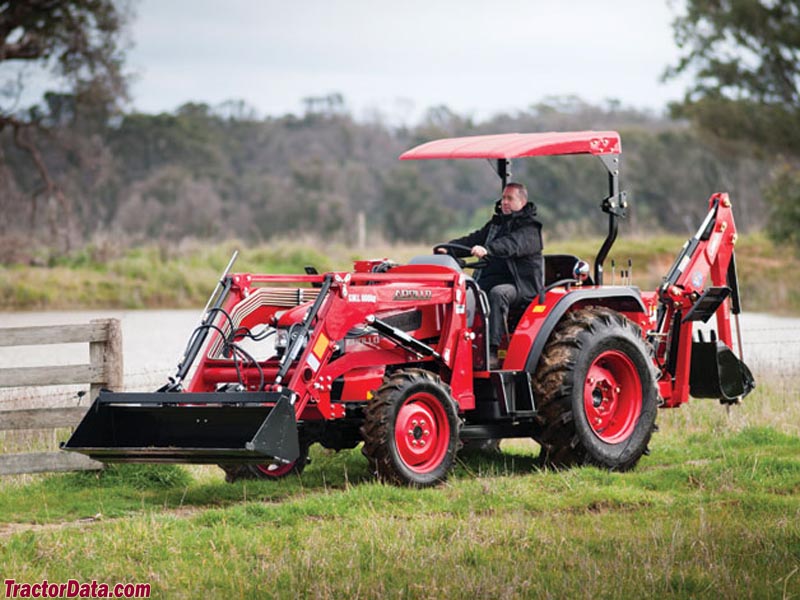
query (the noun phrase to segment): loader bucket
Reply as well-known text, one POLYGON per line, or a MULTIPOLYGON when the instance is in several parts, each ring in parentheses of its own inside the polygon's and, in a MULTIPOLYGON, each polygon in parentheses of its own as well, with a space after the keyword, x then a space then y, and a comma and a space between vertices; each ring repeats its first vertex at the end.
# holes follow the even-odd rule
POLYGON ((118 393, 102 391, 69 440, 62 445, 62 449, 81 453, 101 462, 174 463, 208 463, 215 464, 253 462, 264 462, 274 459, 291 462, 299 457, 298 433, 294 410, 288 395, 279 393, 253 392, 227 393, 118 393))
POLYGON ((719 340, 703 341, 692 341, 692 349, 690 379, 690 394, 696 398, 717 398, 724 403, 733 403, 750 393, 755 387, 755 382, 750 370, 733 352, 729 347, 719 340))

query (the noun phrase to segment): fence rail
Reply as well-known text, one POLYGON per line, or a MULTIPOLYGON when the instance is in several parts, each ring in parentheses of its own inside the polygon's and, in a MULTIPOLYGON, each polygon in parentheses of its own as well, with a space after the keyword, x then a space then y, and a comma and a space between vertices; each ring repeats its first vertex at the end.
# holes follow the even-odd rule
MULTIPOLYGON (((122 337, 119 319, 94 320, 87 324, 5 328, 0 328, 0 347, 34 346, 71 343, 89 343, 89 364, 9 368, 0 368, 0 387, 23 387, 57 385, 89 384, 89 399, 94 400, 102 388, 122 390, 123 381, 122 337)), ((84 456, 59 451, 0 455, 0 475, 76 470, 100 469, 103 465, 84 456)), ((58 408, 37 408, 0 411, 0 431, 10 431, 75 427, 85 413, 88 407, 62 407, 58 408)))

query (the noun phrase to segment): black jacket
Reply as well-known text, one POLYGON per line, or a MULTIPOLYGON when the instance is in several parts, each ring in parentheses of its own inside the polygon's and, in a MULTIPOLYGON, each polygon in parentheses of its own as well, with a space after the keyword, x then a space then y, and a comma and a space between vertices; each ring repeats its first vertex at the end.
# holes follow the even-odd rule
MULTIPOLYGON (((513 282, 524 302, 529 302, 544 288, 544 269, 542 252, 543 246, 541 234, 542 224, 535 218, 536 208, 531 202, 526 203, 522 209, 509 215, 503 215, 498 201, 495 207, 495 213, 490 221, 480 229, 460 238, 454 239, 450 243, 460 244, 470 248, 476 245, 484 246, 491 257, 505 259, 507 266, 513 277, 513 282)), ((475 277, 480 285, 480 273, 476 273, 475 277)), ((468 256, 469 252, 463 251, 462 256, 468 256)))

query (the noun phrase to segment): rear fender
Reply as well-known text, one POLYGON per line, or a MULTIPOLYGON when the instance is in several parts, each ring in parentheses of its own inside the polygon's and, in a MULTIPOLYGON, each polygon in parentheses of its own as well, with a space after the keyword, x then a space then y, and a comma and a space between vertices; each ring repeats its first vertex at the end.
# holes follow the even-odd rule
POLYGON ((536 372, 541 355, 547 342, 557 325, 569 310, 587 305, 604 306, 633 317, 635 321, 642 323, 647 316, 647 311, 638 288, 621 286, 572 289, 557 288, 548 292, 543 306, 535 299, 526 310, 513 334, 503 369, 536 372), (636 319, 636 315, 641 315, 642 319, 636 319))

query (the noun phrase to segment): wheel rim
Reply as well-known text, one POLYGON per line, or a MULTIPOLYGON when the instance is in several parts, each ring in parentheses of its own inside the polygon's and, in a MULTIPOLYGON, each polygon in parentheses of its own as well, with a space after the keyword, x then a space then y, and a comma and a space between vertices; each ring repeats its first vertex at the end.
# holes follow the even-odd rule
POLYGON ((449 444, 450 427, 445 410, 438 398, 431 394, 422 392, 414 394, 407 398, 398 411, 395 427, 395 441, 400 458, 408 468, 417 473, 427 473, 434 470, 442 461, 446 455, 449 444))
POLYGON ((629 356, 619 351, 611 350, 603 352, 594 359, 588 371, 584 384, 584 405, 588 423, 595 435, 607 443, 618 443, 627 439, 633 434, 641 412, 641 401, 642 387, 638 371, 629 356))
POLYGON ((258 464, 256 466, 259 471, 268 477, 278 478, 289 474, 295 466, 297 461, 295 461, 288 463, 284 463, 280 461, 273 461, 273 462, 258 464))

